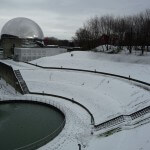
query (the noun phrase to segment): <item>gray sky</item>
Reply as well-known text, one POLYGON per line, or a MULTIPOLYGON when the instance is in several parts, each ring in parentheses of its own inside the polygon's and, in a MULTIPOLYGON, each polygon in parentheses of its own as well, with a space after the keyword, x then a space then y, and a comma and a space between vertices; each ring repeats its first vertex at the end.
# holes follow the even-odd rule
POLYGON ((45 36, 51 36, 56 37, 62 39, 71 39, 71 37, 75 35, 74 34, 78 28, 82 27, 83 23, 90 18, 96 15, 99 16, 110 14, 116 16, 121 16, 135 14, 145 10, 145 9, 150 8, 150 0, 0 0, 0 31, 4 24, 11 19, 15 18, 16 17, 26 17, 35 21, 42 29, 45 36))

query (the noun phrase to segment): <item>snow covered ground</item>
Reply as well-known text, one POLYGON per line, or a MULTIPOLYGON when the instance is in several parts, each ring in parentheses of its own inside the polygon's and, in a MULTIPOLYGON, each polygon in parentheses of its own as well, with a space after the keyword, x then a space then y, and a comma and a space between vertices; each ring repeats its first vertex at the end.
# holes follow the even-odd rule
POLYGON ((120 132, 110 135, 112 136, 104 137, 97 137, 99 136, 94 137, 91 140, 87 149, 88 150, 149 150, 150 146, 150 136, 149 132, 150 128, 150 123, 138 127, 134 129, 128 130, 124 130, 120 132))
POLYGON ((92 137, 90 135, 91 131, 90 118, 89 114, 83 109, 79 106, 77 105, 73 105, 69 102, 65 100, 61 99, 44 96, 40 96, 27 94, 28 95, 22 95, 18 93, 16 93, 15 89, 8 85, 7 85, 5 81, 1 79, 0 82, 0 101, 10 100, 18 100, 37 101, 47 103, 56 107, 62 111, 65 115, 66 119, 66 123, 64 128, 58 136, 52 141, 39 149, 44 150, 53 150, 55 149, 60 150, 64 150, 68 149, 69 150, 73 148, 74 149, 78 149, 78 145, 79 143, 83 146, 87 146, 89 142, 92 137))
POLYGON ((1 78, 0 81, 0 98, 2 98, 6 96, 12 97, 11 96, 13 97, 14 96, 18 96, 22 95, 19 93, 12 87, 7 83, 6 82, 6 81, 1 78))
POLYGON ((128 77, 129 75, 133 78, 135 78, 144 81, 150 82, 149 74, 150 72, 150 53, 147 53, 147 55, 141 56, 139 56, 134 54, 130 55, 125 53, 127 52, 120 54, 107 54, 103 53, 85 52, 69 52, 71 53, 66 53, 52 57, 49 59, 51 57, 46 57, 33 61, 32 62, 32 63, 43 66, 50 67, 61 67, 83 69, 95 70, 100 71, 118 74, 123 75, 128 77), (73 56, 71 55, 72 53, 73 55, 73 56))
MULTIPOLYGON (((118 78, 95 74, 82 72, 68 71, 62 70, 44 69, 23 63, 14 62, 11 60, 5 60, 5 64, 11 65, 15 70, 19 69, 28 87, 31 92, 41 92, 63 96, 73 99, 88 108, 94 117, 96 124, 99 124, 109 119, 111 119, 122 114, 127 115, 150 105, 150 92, 130 81, 123 80, 118 78)), ((36 96, 27 95, 25 96, 28 100, 31 96, 32 99, 37 98, 44 102, 45 100, 62 108, 67 117, 67 123, 63 131, 52 141, 40 149, 49 149, 74 150, 78 149, 78 144, 82 144, 82 149, 91 150, 113 150, 149 150, 150 144, 150 133, 149 135, 150 124, 148 123, 129 130, 125 129, 119 132, 110 135, 106 137, 99 136, 98 134, 91 135, 92 127, 90 124, 90 116, 84 109, 77 105, 65 100, 56 98, 46 97, 36 96)), ((48 67, 64 67, 81 69, 96 70, 127 76, 148 82, 150 83, 150 54, 148 53, 144 56, 139 56, 134 54, 130 55, 126 53, 116 54, 109 54, 90 52, 72 52, 55 56, 42 58, 31 62, 32 63, 48 67)), ((19 95, 15 95, 15 92, 6 87, 6 93, 4 93, 4 89, 0 88, 1 97, 5 95, 10 95, 10 97, 19 97, 19 95)), ((3 80, 1 80, 0 85, 5 85, 3 80)))
POLYGON ((136 86, 131 82, 127 82, 120 80, 108 77, 90 74, 84 73, 65 71, 44 70, 38 69, 40 70, 21 70, 21 74, 25 80, 30 91, 35 92, 41 92, 63 96, 74 99, 74 100, 79 102, 85 106, 91 111, 94 116, 96 124, 102 123, 106 120, 113 118, 122 114, 128 114, 138 109, 140 109, 146 106, 150 103, 150 92, 147 91, 141 88, 136 86))

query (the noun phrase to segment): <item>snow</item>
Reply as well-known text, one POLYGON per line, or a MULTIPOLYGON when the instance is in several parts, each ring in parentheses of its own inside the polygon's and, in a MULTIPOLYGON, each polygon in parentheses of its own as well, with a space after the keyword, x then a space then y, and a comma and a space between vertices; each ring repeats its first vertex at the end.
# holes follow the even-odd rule
POLYGON ((20 95, 22 95, 16 91, 14 91, 16 90, 7 83, 6 82, 6 81, 1 78, 0 81, 0 98, 4 96, 14 96, 18 95, 16 96, 20 95))
POLYGON ((52 71, 40 69, 41 70, 35 70, 31 71, 27 70, 21 70, 22 75, 25 80, 30 91, 35 92, 42 92, 52 94, 59 95, 67 97, 71 99, 74 98, 75 101, 79 102, 85 106, 91 111, 94 116, 96 125, 104 121, 119 115, 119 114, 130 113, 136 109, 140 109, 146 106, 150 101, 150 93, 142 88, 136 86, 135 87, 133 83, 115 79, 113 78, 96 75, 91 74, 67 71, 56 71, 52 70, 52 71))
POLYGON ((47 57, 35 60, 36 61, 31 61, 31 63, 47 67, 59 67, 70 68, 85 69, 94 70, 111 73, 127 76, 127 78, 130 74, 130 77, 138 79, 144 81, 150 82, 149 74, 150 72, 150 54, 148 53, 144 56, 138 56, 133 54, 131 55, 123 53, 124 54, 109 54, 90 52, 81 52, 75 51, 77 52, 66 53, 52 57, 47 57), (73 56, 70 55, 73 54, 73 56))
MULTIPOLYGON (((122 114, 127 115, 150 105, 150 93, 148 88, 146 89, 139 84, 130 81, 108 76, 82 72, 60 70, 48 69, 44 69, 20 62, 15 62, 10 60, 1 61, 12 66, 15 70, 19 69, 28 87, 31 92, 41 92, 67 97, 84 105, 93 115, 95 120, 95 124, 99 124, 122 114)), ((131 127, 122 126, 122 131, 116 132, 106 137, 104 136, 100 136, 98 132, 91 135, 93 130, 90 116, 86 110, 71 102, 61 99, 47 96, 27 95, 21 96, 15 92, 15 90, 11 87, 7 86, 4 80, 0 80, 0 91, 0 99, 20 99, 35 100, 51 104, 61 109, 66 116, 66 124, 63 130, 55 139, 39 149, 44 150, 54 149, 61 150, 74 150, 79 149, 78 144, 81 144, 83 150, 97 150, 101 149, 114 150, 149 150, 150 144, 150 137, 149 132, 150 126, 148 117, 150 115, 145 116, 146 123, 144 125, 140 124, 136 126, 130 124, 131 127)), ((96 52, 79 52, 66 53, 55 56, 42 58, 32 61, 32 63, 47 67, 65 67, 81 69, 96 70, 127 76, 148 82, 150 83, 150 54, 148 53, 144 56, 139 56, 134 53, 130 55, 124 52, 117 54, 108 54, 96 52)))
POLYGON ((88 150, 101 150, 99 149, 106 150, 149 150, 150 144, 150 134, 146 133, 148 132, 150 128, 150 124, 146 124, 146 125, 141 126, 137 128, 130 130, 125 130, 114 134, 110 136, 104 138, 102 137, 95 137, 90 141, 89 146, 87 149, 88 150))
POLYGON ((107 52, 107 53, 112 51, 113 50, 117 50, 117 46, 109 45, 101 45, 97 47, 93 50, 95 51, 102 52, 107 52), (108 46, 108 51, 107 49, 108 46))
POLYGON ((2 62, 8 65, 8 66, 12 66, 14 70, 28 69, 32 69, 32 71, 35 67, 36 69, 36 67, 28 65, 28 64, 21 62, 16 62, 10 59, 5 59, 7 60, 0 60, 0 62, 2 62))

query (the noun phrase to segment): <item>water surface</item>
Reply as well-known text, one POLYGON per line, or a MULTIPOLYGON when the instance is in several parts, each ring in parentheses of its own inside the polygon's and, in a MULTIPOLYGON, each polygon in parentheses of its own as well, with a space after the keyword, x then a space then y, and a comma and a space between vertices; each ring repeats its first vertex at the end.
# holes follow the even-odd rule
POLYGON ((10 150, 18 148, 27 145, 43 138, 52 133, 61 125, 64 120, 64 116, 61 112, 54 108, 47 105, 32 103, 18 102, 0 103, 0 150, 10 150))

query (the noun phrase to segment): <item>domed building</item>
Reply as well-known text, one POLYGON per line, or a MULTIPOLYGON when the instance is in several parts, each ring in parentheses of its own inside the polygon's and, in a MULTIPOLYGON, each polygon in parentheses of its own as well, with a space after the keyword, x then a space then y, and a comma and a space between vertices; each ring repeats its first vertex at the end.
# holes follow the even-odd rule
POLYGON ((4 58, 8 58, 8 57, 12 58, 14 54, 14 49, 15 47, 24 48, 39 47, 42 45, 42 41, 44 36, 42 31, 38 24, 31 20, 27 18, 19 17, 17 18, 15 18, 7 22, 3 27, 1 31, 2 46, 4 51, 4 58))
POLYGON ((29 61, 43 57, 48 56, 56 55, 62 53, 67 52, 67 50, 63 48, 48 48, 44 47, 43 41, 44 37, 43 33, 41 29, 38 24, 28 18, 18 17, 19 18, 15 18, 7 22, 3 27, 1 31, 1 39, 3 51, 3 55, 5 59, 10 58, 15 60, 16 61, 29 61))
POLYGON ((4 35, 10 35, 15 36, 19 38, 26 39, 43 39, 43 33, 41 29, 38 24, 31 20, 27 18, 19 17, 17 18, 15 18, 7 22, 2 29, 1 33, 2 37, 4 35))

